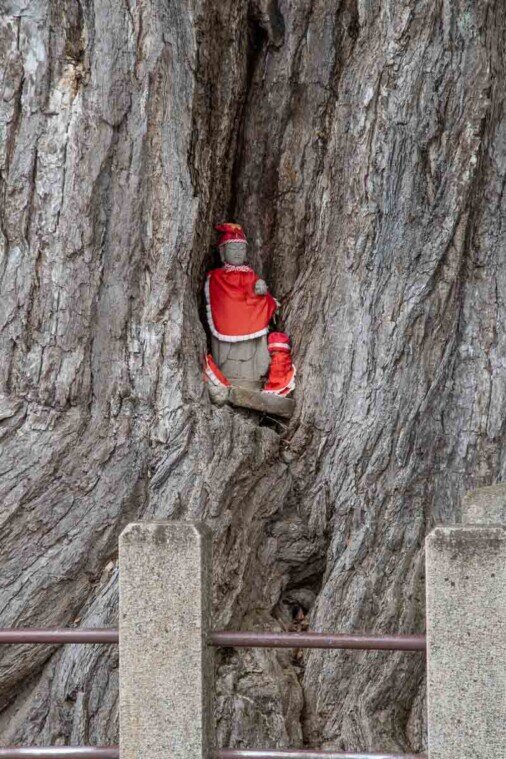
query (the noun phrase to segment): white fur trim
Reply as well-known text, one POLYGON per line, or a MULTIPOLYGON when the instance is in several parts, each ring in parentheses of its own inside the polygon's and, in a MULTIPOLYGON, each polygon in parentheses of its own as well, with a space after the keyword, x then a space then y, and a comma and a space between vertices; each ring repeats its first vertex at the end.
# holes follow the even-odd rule
POLYGON ((291 351, 290 345, 287 343, 269 343, 268 345, 268 349, 274 348, 283 349, 287 351, 291 351))
POLYGON ((233 271, 246 272, 248 273, 253 271, 253 269, 247 265, 235 265, 227 263, 224 263, 223 267, 221 267, 227 271, 233 271))
POLYGON ((227 240, 223 243, 219 244, 218 247, 221 248, 231 242, 240 242, 244 243, 248 246, 248 241, 243 238, 231 238, 227 240))
POLYGON ((257 338, 268 333, 269 327, 267 327, 255 333, 245 335, 237 336, 222 335, 216 328, 213 319, 210 301, 209 277, 208 275, 205 285, 206 309, 209 328, 214 337, 224 342, 236 343, 257 338))
POLYGON ((216 375, 210 367, 207 362, 204 368, 205 374, 214 385, 222 387, 229 387, 223 383, 216 375))

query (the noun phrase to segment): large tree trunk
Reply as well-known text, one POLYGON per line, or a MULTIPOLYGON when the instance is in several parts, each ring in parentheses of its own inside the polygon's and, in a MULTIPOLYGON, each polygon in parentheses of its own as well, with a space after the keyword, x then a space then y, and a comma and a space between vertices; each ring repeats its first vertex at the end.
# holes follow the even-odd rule
MULTIPOLYGON (((116 543, 120 530, 131 519, 204 519, 215 535, 215 625, 241 628, 294 627, 293 615, 317 630, 423 631, 423 540, 434 523, 455 519, 461 494, 472 485, 492 483, 504 476, 506 240, 504 222, 506 165, 504 107, 506 9, 503 0, 299 0, 148 0, 117 2, 106 0, 4 0, 0 114, 2 128, 0 234, 1 437, 1 626, 115 625, 117 609, 116 543), (226 218, 245 223, 254 262, 283 303, 284 325, 293 337, 299 378, 296 414, 288 426, 251 412, 211 406, 201 380, 201 357, 207 347, 201 296, 204 272, 212 263, 212 224, 226 218)), ((224 652, 218 660, 217 723, 220 744, 253 747, 310 745, 368 749, 419 748, 424 744, 424 662, 417 654, 224 652)), ((111 743, 117 740, 117 653, 108 647, 46 646, 2 650, 0 734, 3 743, 111 743)))

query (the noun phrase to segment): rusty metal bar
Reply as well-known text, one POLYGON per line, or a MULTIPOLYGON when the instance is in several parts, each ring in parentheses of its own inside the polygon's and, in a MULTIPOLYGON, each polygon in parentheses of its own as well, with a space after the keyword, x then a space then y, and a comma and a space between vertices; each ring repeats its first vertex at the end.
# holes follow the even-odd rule
MULTIPOLYGON (((305 749, 295 750, 257 750, 223 749, 215 753, 216 759, 297 759, 301 758, 310 759, 426 759, 426 755, 378 753, 361 753, 337 752, 333 750, 309 750, 305 749)), ((0 748, 0 759, 119 759, 119 747, 20 747, 0 748)))
MULTIPOLYGON (((344 649, 373 650, 423 651, 426 647, 426 635, 388 635, 308 633, 274 632, 212 631, 209 636, 209 644, 216 647, 254 647, 344 649)), ((118 644, 119 634, 117 629, 74 629, 0 628, 0 644, 17 644, 21 643, 38 644, 63 644, 67 643, 108 644, 118 644)))
POLYGON ((305 749, 293 750, 253 750, 223 749, 215 753, 215 759, 330 759, 427 759, 426 755, 379 753, 358 753, 340 752, 333 750, 309 750, 305 749))
MULTIPOLYGON (((37 644, 52 644, 83 643, 90 644, 99 643, 103 644, 110 643, 117 644, 119 641, 118 629, 81 629, 77 628, 57 629, 17 628, 5 628, 0 630, 0 644, 18 644, 22 643, 37 644)), ((0 752, 0 759, 4 756, 0 752)))
POLYGON ((113 746, 109 747, 16 747, 0 748, 0 759, 119 759, 119 748, 113 746))
MULTIPOLYGON (((426 759, 425 755, 378 753, 361 753, 337 752, 333 750, 309 750, 305 749, 295 750, 256 750, 222 749, 215 753, 216 759, 353 759, 426 759)), ((0 748, 0 759, 119 759, 119 747, 20 747, 0 748)))
POLYGON ((426 651, 426 635, 379 635, 357 634, 331 634, 311 632, 306 633, 286 632, 249 632, 215 631, 210 633, 208 641, 210 645, 224 647, 252 647, 297 648, 344 649, 375 650, 416 651, 426 651))

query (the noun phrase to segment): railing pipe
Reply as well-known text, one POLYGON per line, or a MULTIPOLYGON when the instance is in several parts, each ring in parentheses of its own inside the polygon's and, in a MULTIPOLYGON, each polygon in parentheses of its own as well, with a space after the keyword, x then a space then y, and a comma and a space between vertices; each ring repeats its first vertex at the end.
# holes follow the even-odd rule
POLYGON ((119 640, 118 629, 90 629, 78 628, 56 629, 18 628, 5 628, 0 630, 0 644, 20 644, 24 643, 33 644, 60 644, 73 643, 96 644, 106 644, 108 643, 117 644, 119 640))
MULTIPOLYGON (((425 755, 380 753, 361 753, 337 752, 331 749, 318 751, 305 749, 293 750, 258 750, 222 749, 215 752, 216 759, 353 759, 426 759, 425 755)), ((119 759, 119 747, 113 746, 109 747, 20 747, 0 748, 0 759, 119 759)))
POLYGON ((286 632, 248 632, 214 631, 209 634, 208 641, 210 645, 224 647, 258 647, 291 648, 347 649, 374 650, 425 651, 426 647, 426 635, 384 635, 350 634, 331 634, 311 632, 306 633, 286 632))
POLYGON ((229 749, 223 749, 215 753, 216 759, 330 759, 426 759, 425 755, 380 753, 359 753, 339 752, 331 749, 327 750, 309 750, 305 749, 293 750, 251 750, 229 749))
POLYGON ((114 746, 108 747, 63 747, 16 747, 0 748, 0 759, 119 759, 119 748, 114 746))
MULTIPOLYGON (((209 644, 216 647, 258 647, 291 648, 347 649, 368 650, 424 651, 426 647, 425 635, 400 635, 333 634, 310 632, 305 633, 283 632, 212 631, 208 637, 209 644)), ((72 643, 95 644, 118 644, 119 634, 117 629, 74 629, 0 628, 0 644, 61 644, 72 643)))

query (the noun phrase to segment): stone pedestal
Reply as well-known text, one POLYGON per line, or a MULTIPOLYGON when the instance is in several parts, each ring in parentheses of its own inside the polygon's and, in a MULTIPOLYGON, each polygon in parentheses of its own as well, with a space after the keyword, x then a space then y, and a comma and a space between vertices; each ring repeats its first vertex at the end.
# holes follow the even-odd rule
POLYGON ((486 489, 467 496, 462 516, 476 523, 455 527, 437 527, 427 538, 426 549, 429 759, 495 759, 503 755, 506 742, 506 536, 504 527, 499 524, 498 511, 487 499, 486 489), (492 526, 483 526, 487 513, 496 524, 492 526))
POLYGON ((245 388, 234 387, 229 390, 228 401, 235 406, 255 410, 270 415, 279 416, 285 418, 291 418, 295 409, 295 403, 293 399, 279 396, 259 391, 245 389, 245 388))
POLYGON ((120 609, 119 620, 120 642, 120 759, 207 759, 211 754, 211 725, 212 673, 211 650, 205 639, 209 618, 211 556, 210 537, 206 528, 187 523, 150 522, 130 524, 120 536, 120 609))

